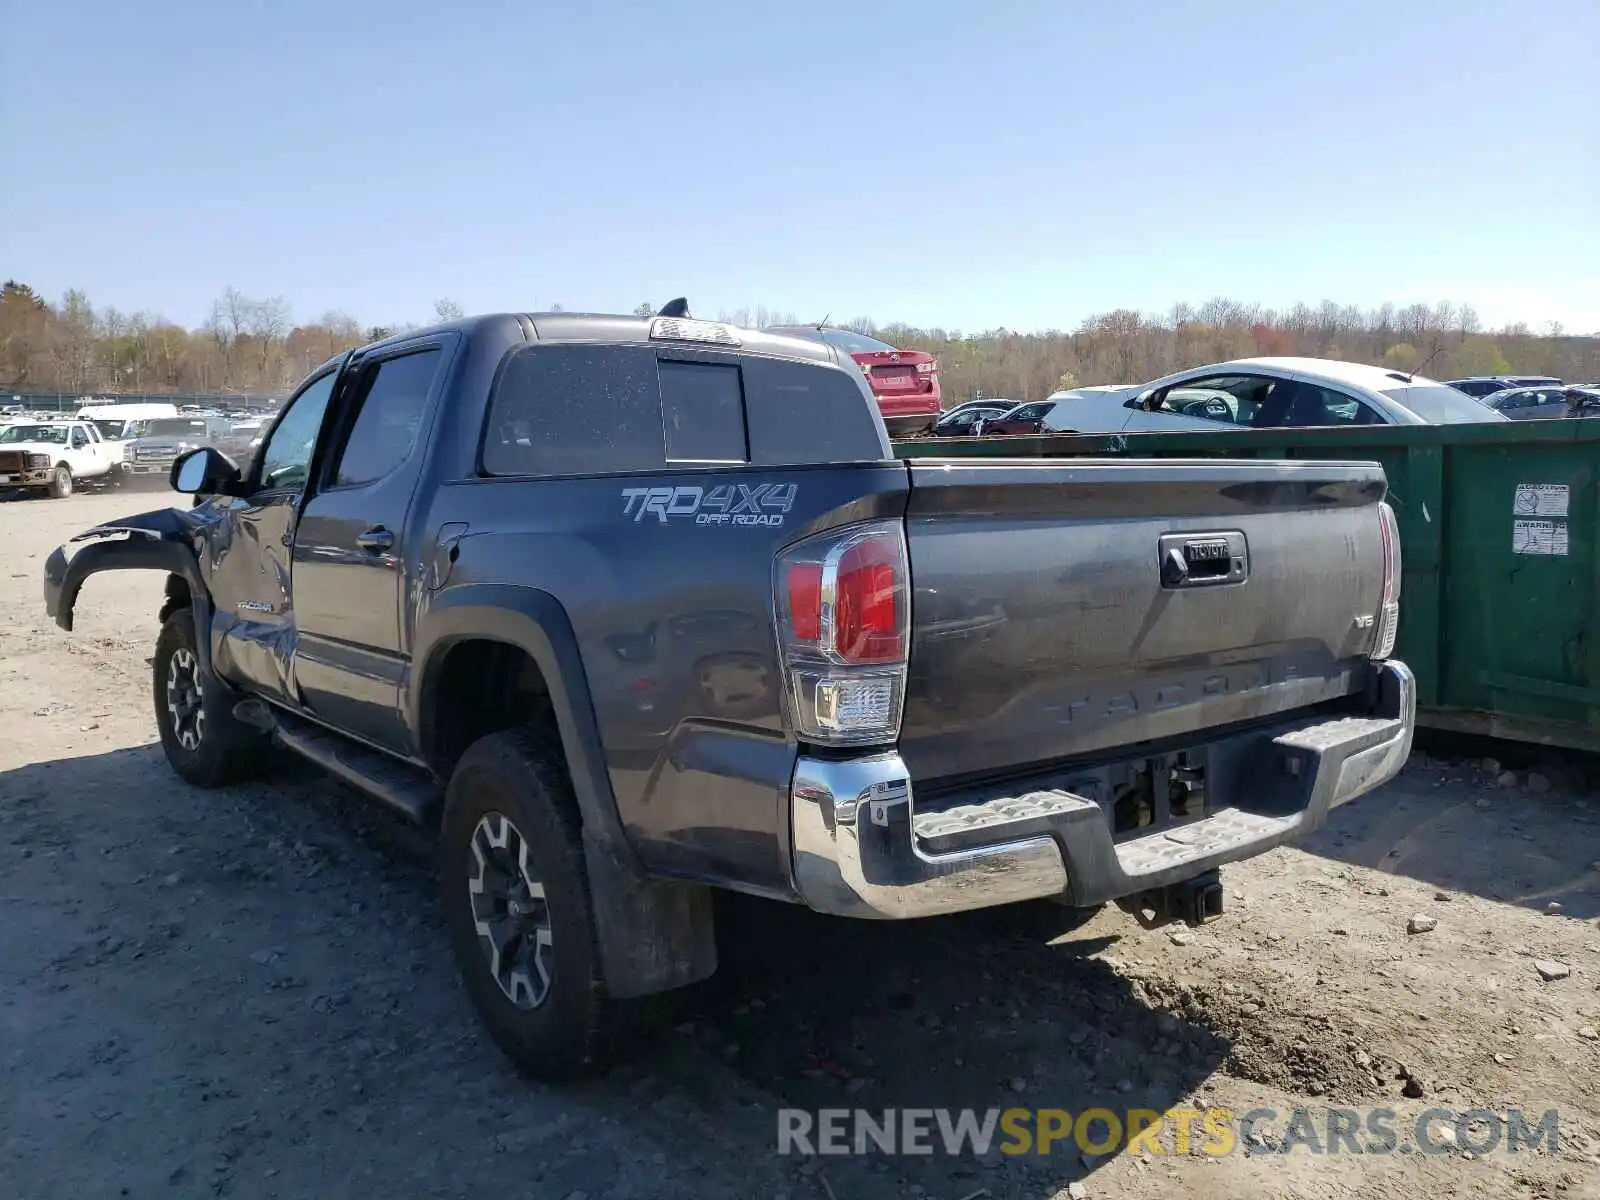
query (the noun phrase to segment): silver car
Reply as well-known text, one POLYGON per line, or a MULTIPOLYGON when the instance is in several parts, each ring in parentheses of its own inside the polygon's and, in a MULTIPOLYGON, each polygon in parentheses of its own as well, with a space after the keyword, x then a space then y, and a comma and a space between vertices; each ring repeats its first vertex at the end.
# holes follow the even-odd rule
POLYGON ((1433 380, 1394 370, 1336 360, 1282 357, 1244 359, 1182 371, 1137 388, 1059 392, 1049 399, 1056 402, 1044 424, 1047 431, 1097 433, 1400 424, 1411 425, 1502 422, 1506 417, 1462 392, 1433 380))
POLYGON ((1509 420, 1517 421, 1566 417, 1570 409, 1575 406, 1572 395, 1583 390, 1560 385, 1507 388, 1483 397, 1481 403, 1501 413, 1509 420))

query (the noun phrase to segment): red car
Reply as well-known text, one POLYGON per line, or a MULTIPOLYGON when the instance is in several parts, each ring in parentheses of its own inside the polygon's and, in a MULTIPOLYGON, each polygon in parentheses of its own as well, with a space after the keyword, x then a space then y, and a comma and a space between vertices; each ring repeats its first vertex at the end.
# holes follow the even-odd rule
POLYGON ((898 349, 877 339, 849 330, 817 325, 773 327, 769 332, 823 342, 849 354, 866 376, 891 436, 899 437, 923 432, 931 428, 940 415, 941 399, 937 360, 926 352, 898 349))

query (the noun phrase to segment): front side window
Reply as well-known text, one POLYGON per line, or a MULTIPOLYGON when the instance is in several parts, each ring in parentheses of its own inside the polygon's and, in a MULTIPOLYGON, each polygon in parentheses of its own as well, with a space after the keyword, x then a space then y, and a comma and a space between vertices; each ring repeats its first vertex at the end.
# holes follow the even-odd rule
POLYGON ((359 410, 335 471, 334 486, 351 486, 380 480, 405 461, 413 450, 435 374, 439 367, 441 352, 436 348, 381 361, 365 371, 359 410))
POLYGON ((1329 387, 1299 381, 1281 380, 1257 416, 1254 427, 1277 428, 1308 428, 1379 424, 1385 423, 1376 412, 1353 396, 1329 387))
POLYGON ((1156 401, 1151 407, 1154 411, 1248 427, 1260 424, 1258 417, 1281 381, 1259 376, 1219 376, 1189 380, 1169 387, 1157 394, 1156 401))
POLYGON ((74 427, 71 431, 71 444, 73 448, 81 449, 88 445, 89 439, 87 433, 80 427, 74 427))
POLYGON ((336 377, 336 372, 330 372, 308 386, 290 401, 279 423, 264 446, 260 456, 259 485, 263 490, 300 489, 305 486, 310 463, 336 377))

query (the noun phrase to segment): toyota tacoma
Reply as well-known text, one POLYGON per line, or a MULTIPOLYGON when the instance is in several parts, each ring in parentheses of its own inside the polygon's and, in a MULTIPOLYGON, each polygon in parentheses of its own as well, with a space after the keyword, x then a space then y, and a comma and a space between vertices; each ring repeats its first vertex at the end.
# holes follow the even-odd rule
POLYGON ((897 461, 861 369, 837 346, 692 319, 678 302, 654 318, 506 314, 464 320, 361 347, 319 368, 284 406, 246 470, 212 446, 177 458, 170 483, 195 500, 93 528, 50 555, 43 584, 48 612, 69 631, 85 580, 99 570, 151 567, 167 575, 152 673, 155 715, 166 758, 191 785, 219 787, 263 769, 273 749, 290 752, 438 833, 442 909, 465 987, 501 1049, 534 1074, 565 1078, 600 1070, 651 997, 707 977, 717 966, 710 888, 735 889, 846 917, 904 919, 1044 898, 1083 908, 1115 901, 1147 923, 1220 914, 1219 866, 1304 837, 1338 806, 1395 775, 1412 743, 1413 675, 1391 655, 1398 617, 1400 554, 1383 472, 1375 463, 1283 461, 897 461))

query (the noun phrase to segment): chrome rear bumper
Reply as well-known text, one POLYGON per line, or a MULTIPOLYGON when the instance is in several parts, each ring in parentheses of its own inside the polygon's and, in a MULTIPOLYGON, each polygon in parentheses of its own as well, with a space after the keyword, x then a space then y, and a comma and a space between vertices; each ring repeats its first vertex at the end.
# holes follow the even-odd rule
POLYGON ((1415 724, 1415 678, 1403 664, 1391 661, 1379 666, 1373 714, 1293 723, 1219 740, 1207 748, 1221 803, 1200 820, 1116 842, 1104 810, 1091 799, 1053 789, 916 816, 908 770, 897 752, 841 761, 801 757, 790 788, 794 880, 805 904, 818 911, 855 917, 901 919, 1057 896, 1075 904, 1093 905, 1182 881, 1212 868, 1302 838, 1320 825, 1329 810, 1392 779, 1408 758, 1415 724), (936 835, 947 843, 963 831, 981 840, 939 853, 926 849, 925 840, 936 835))

